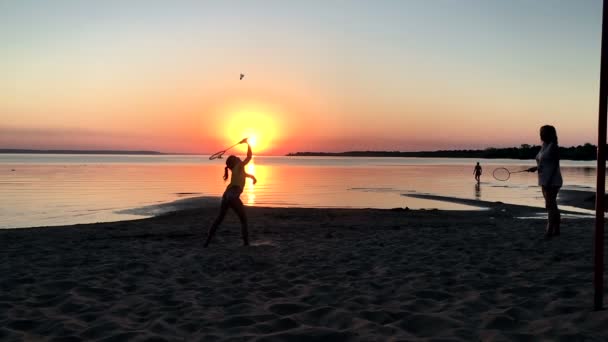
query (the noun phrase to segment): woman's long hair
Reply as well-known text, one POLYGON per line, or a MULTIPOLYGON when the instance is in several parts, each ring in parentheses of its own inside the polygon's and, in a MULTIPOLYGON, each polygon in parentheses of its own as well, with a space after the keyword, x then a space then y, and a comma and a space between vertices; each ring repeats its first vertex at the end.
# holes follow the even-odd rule
POLYGON ((228 169, 232 169, 235 166, 238 159, 236 156, 232 155, 227 158, 223 178, 225 182, 228 178, 228 169))
POLYGON ((550 125, 545 125, 540 128, 540 134, 541 140, 545 143, 553 143, 558 146, 558 139, 555 127, 550 125))

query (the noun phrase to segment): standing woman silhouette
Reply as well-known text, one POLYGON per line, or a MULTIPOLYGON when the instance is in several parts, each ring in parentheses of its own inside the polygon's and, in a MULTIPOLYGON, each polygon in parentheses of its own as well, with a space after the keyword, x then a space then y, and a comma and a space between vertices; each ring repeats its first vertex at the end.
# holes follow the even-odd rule
POLYGON ((239 143, 247 143, 248 148, 247 153, 247 157, 242 161, 237 157, 232 155, 227 158, 223 178, 225 182, 228 178, 228 170, 232 171, 230 182, 225 191, 222 197, 220 212, 210 228, 204 246, 206 249, 212 239, 218 227, 222 222, 229 208, 232 208, 236 213, 241 223, 241 230, 244 247, 249 245, 247 221, 244 205, 240 199, 240 195, 243 191, 247 177, 252 178, 254 185, 258 180, 252 175, 246 173, 245 168, 252 158, 252 153, 251 146, 248 144, 247 137, 239 143))
POLYGON ((558 141, 556 130, 553 126, 545 125, 540 128, 540 138, 542 142, 542 147, 536 157, 537 166, 527 170, 533 172, 538 171, 538 184, 541 186, 548 215, 548 221, 545 233, 545 238, 549 238, 560 235, 560 213, 557 204, 557 196, 560 189, 563 184, 563 181, 560 169, 560 161, 558 141))

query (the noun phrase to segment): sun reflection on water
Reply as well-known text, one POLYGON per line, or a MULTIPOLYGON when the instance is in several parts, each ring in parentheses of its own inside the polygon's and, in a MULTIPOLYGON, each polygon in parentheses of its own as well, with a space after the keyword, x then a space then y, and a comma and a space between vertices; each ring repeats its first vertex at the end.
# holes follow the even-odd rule
MULTIPOLYGON (((246 197, 246 204, 252 206, 256 204, 255 186, 252 179, 247 179, 247 182, 245 186, 244 193, 246 197)), ((253 159, 246 165, 245 169, 248 174, 254 175, 259 183, 260 180, 260 175, 256 173, 256 167, 253 159)))

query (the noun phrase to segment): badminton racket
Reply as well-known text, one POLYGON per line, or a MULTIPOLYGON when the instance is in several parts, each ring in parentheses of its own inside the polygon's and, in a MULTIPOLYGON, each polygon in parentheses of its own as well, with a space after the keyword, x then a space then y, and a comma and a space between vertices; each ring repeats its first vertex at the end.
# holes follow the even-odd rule
POLYGON ((227 151, 240 144, 245 143, 246 143, 248 138, 244 138, 244 139, 237 143, 221 151, 217 152, 213 154, 208 158, 211 160, 218 159, 222 159, 223 154, 227 152, 227 151))
POLYGON ((514 173, 529 172, 529 170, 528 169, 516 171, 511 171, 506 168, 503 167, 494 169, 492 174, 495 179, 501 181, 507 181, 510 177, 510 175, 514 173))

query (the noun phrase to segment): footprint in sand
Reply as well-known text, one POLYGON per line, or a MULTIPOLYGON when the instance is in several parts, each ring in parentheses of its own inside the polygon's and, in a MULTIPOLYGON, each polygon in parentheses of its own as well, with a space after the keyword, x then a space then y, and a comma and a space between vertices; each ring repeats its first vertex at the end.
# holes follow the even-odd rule
POLYGON ((250 246, 254 247, 267 246, 275 246, 275 244, 273 241, 267 240, 260 240, 262 241, 257 241, 250 244, 250 246))

